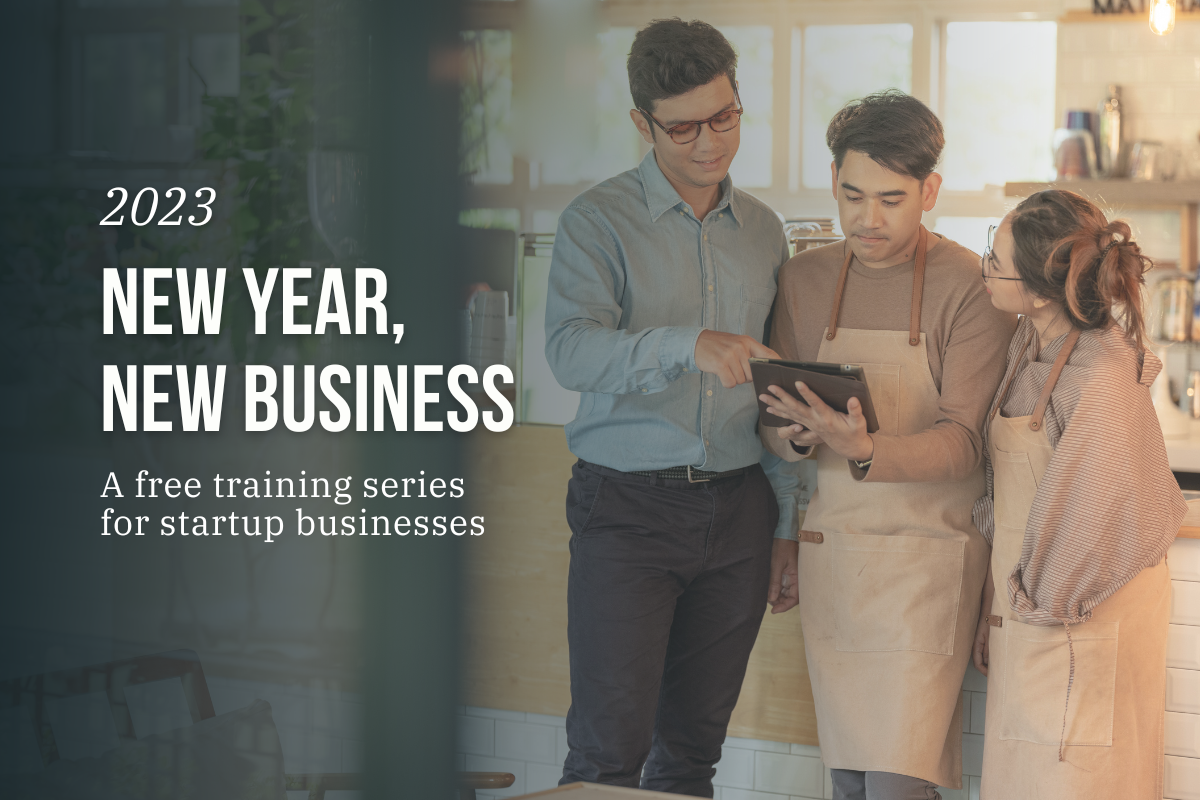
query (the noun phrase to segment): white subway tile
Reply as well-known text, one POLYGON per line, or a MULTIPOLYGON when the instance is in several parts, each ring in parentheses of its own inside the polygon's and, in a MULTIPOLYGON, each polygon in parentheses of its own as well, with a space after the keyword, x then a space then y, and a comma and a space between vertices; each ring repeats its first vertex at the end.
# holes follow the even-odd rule
POLYGON ((977 734, 985 734, 986 693, 971 692, 971 728, 970 733, 977 734))
POLYGON ((968 800, 980 800, 980 796, 981 778, 977 776, 969 776, 969 785, 968 800))
POLYGON ((363 721, 364 707, 362 703, 342 700, 339 708, 338 723, 334 730, 342 736, 360 737, 363 735, 363 721))
MULTIPOLYGON (((1183 538, 1179 538, 1170 546, 1168 553, 1168 562, 1170 575, 1173 580, 1200 581, 1200 540, 1183 538)), ((1173 87, 1176 92, 1176 100, 1186 97, 1186 93, 1182 87, 1173 87)), ((1200 112, 1200 89, 1197 89, 1196 103, 1191 106, 1200 112)))
POLYGON ((758 751, 782 753, 788 753, 792 750, 789 744, 765 740, 741 738, 737 737, 727 737, 725 741, 725 745, 744 749, 758 751))
POLYGON ((562 717, 528 712, 525 715, 526 721, 533 723, 558 727, 565 727, 566 718, 562 717))
POLYGON ((489 790, 488 794, 494 797, 514 797, 525 793, 525 771, 526 765, 522 762, 497 758, 470 755, 466 757, 466 772, 505 772, 513 774, 515 778, 514 784, 507 789, 497 790, 489 790))
POLYGON ((1179 756, 1195 758, 1200 757, 1200 715, 1167 711, 1165 717, 1165 754, 1179 756))
POLYGON ((797 744, 793 743, 790 747, 791 754, 796 755, 802 755, 812 757, 821 758, 820 747, 815 745, 797 744))
POLYGON ((751 750, 725 746, 722 750, 721 760, 716 764, 716 774, 713 779, 713 785, 750 789, 754 788, 755 760, 755 753, 751 750))
POLYGON ((557 729, 556 736, 556 759, 559 764, 564 764, 569 752, 569 748, 567 736, 565 728, 557 729))
POLYGON ((1166 756, 1164 774, 1164 797, 1173 800, 1200 800, 1200 759, 1185 758, 1173 756, 1166 756))
POLYGON ((941 796, 943 800, 967 800, 968 792, 966 787, 968 786, 968 779, 964 775, 963 785, 963 789, 953 789, 945 787, 938 787, 938 792, 941 796))
MULTIPOLYGON (((1157 114, 1171 114, 1173 110, 1171 87, 1162 85, 1143 85, 1128 93, 1128 107, 1130 115, 1143 116, 1157 114)), ((1122 98, 1124 103, 1126 95, 1123 91, 1122 98)))
POLYGON ((788 796, 784 794, 763 792, 729 787, 722 787, 722 800, 788 800, 788 796))
POLYGON ((1195 714, 1200 713, 1200 671, 1184 670, 1168 668, 1166 678, 1166 710, 1195 714))
POLYGON ((962 732, 967 733, 971 732, 971 692, 962 691, 962 732))
POLYGON ((525 779, 526 783, 525 790, 527 794, 552 789, 558 785, 563 773, 562 767, 549 765, 531 763, 526 765, 525 779))
POLYGON ((347 773, 358 773, 363 771, 363 744, 361 740, 350 738, 342 738, 342 762, 341 771, 347 773))
POLYGON ((457 724, 457 748, 459 752, 487 756, 495 755, 495 730, 496 720, 484 717, 476 717, 460 716, 456 718, 457 724))
POLYGON ((984 737, 979 734, 963 734, 963 773, 970 776, 981 776, 983 755, 984 737))
POLYGON ((1200 670, 1200 627, 1181 625, 1170 625, 1168 630, 1167 649, 1167 666, 1181 669, 1200 670))
POLYGON ((545 725, 538 725, 522 722, 495 720, 495 755, 499 757, 546 764, 558 764, 556 750, 556 728, 545 725))
POLYGON ((340 772, 342 767, 342 751, 340 739, 321 732, 314 732, 305 727, 287 725, 281 726, 277 725, 281 748, 284 756, 284 771, 291 773, 314 772, 340 772))
POLYGON ((1100 49, 1099 45, 1107 52, 1109 45, 1109 36, 1096 36, 1098 26, 1094 25, 1059 25, 1058 44, 1060 54, 1080 54, 1095 53, 1100 49))
POLYGON ((476 716, 513 721, 524 721, 526 717, 525 712, 520 712, 487 708, 466 706, 464 710, 467 716, 476 716))
POLYGON ((1194 582, 1172 580, 1172 601, 1171 622, 1177 624, 1200 625, 1200 583, 1194 582))
POLYGON ((823 796, 824 800, 832 800, 833 796, 833 788, 831 772, 827 767, 824 771, 824 787, 823 796))
POLYGON ((969 663, 964 677, 963 686, 964 690, 976 692, 986 692, 987 688, 987 678, 975 668, 973 664, 969 663))
POLYGON ((793 795, 816 797, 823 793, 824 767, 821 760, 809 757, 786 754, 758 752, 755 761, 755 789, 762 791, 793 795))

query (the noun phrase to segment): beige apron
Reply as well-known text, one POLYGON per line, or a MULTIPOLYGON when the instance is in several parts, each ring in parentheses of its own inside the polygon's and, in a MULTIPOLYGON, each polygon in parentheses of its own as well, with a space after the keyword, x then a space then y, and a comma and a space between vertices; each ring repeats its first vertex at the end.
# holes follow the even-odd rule
POLYGON ((1094 609, 1091 621, 1068 626, 1075 659, 1073 678, 1067 628, 1026 625, 1009 605, 1006 583, 1019 562, 1028 518, 1035 494, 1054 452, 1041 424, 1049 397, 1079 334, 1074 331, 1062 348, 1031 417, 1006 418, 997 414, 1012 381, 1007 385, 990 423, 990 452, 994 477, 994 537, 991 564, 996 589, 990 615, 989 668, 981 800, 1048 798, 1059 800, 1162 800, 1162 781, 1166 643, 1170 605, 1170 580, 1166 560, 1143 571, 1094 609))
MULTIPOLYGON (((928 780, 947 787, 961 788, 961 687, 970 653, 987 562, 987 543, 972 524, 972 505, 984 490, 982 466, 960 481, 941 483, 865 483, 854 480, 847 460, 819 445, 817 489, 806 514, 799 551, 800 612, 823 761, 831 768, 896 773, 928 780)), ((930 372, 920 314, 928 233, 922 226, 915 260, 911 318, 909 331, 838 329, 837 318, 852 256, 848 247, 837 289, 830 323, 817 357, 821 361, 863 365, 882 434, 911 435, 930 428, 938 418, 939 394, 930 372)))

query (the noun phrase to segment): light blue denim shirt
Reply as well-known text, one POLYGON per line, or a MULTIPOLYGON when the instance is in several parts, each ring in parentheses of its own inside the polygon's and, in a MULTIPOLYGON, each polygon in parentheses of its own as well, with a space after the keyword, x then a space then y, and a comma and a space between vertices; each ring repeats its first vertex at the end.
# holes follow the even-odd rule
POLYGON ((694 356, 696 340, 703 329, 748 335, 765 342, 765 325, 775 297, 777 271, 789 256, 780 218, 763 203, 723 179, 719 205, 700 221, 662 174, 652 150, 636 168, 606 181, 578 196, 560 216, 550 269, 546 318, 546 357, 557 380, 564 388, 582 393, 579 410, 566 430, 570 451, 584 460, 622 471, 648 470, 687 465, 713 471, 733 470, 761 461, 778 499, 781 515, 776 537, 796 538, 799 479, 797 468, 762 449, 756 430, 757 400, 751 383, 725 389, 717 376, 698 372, 694 356))

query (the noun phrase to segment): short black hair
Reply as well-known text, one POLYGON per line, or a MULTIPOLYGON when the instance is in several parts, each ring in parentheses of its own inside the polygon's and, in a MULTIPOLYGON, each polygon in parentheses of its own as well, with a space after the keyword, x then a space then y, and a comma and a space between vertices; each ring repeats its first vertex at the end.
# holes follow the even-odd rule
POLYGON ((684 94, 696 88, 706 85, 722 75, 728 76, 731 86, 734 85, 737 55, 727 38, 712 25, 698 20, 687 22, 677 18, 655 20, 636 33, 627 61, 629 85, 635 107, 653 112, 656 101, 684 94))
POLYGON ((921 101, 896 89, 889 89, 847 103, 832 119, 827 129, 826 140, 839 171, 846 153, 851 150, 863 153, 888 170, 923 181, 934 171, 944 146, 944 134, 942 125, 935 114, 921 101))

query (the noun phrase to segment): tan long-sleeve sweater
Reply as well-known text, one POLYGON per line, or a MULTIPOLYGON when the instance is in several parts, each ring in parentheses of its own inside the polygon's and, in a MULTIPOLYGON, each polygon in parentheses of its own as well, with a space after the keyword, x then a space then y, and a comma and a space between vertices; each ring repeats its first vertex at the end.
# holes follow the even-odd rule
MULTIPOLYGON (((994 309, 980 275, 979 256, 951 240, 930 233, 927 255, 921 318, 931 375, 940 396, 938 418, 930 428, 910 436, 875 433, 873 463, 865 473, 854 469, 856 477, 873 482, 951 481, 963 478, 979 465, 982 457, 982 425, 1005 366, 1007 348, 1016 326, 1016 316, 994 309)), ((787 262, 780 270, 770 345, 785 360, 816 361, 830 316, 847 243, 842 242, 804 251, 787 262)), ((905 331, 909 329, 914 266, 913 261, 881 269, 867 267, 852 259, 838 322, 838 328, 905 331)), ((768 449, 786 460, 795 461, 802 457, 772 429, 764 428, 762 438, 768 449)))

